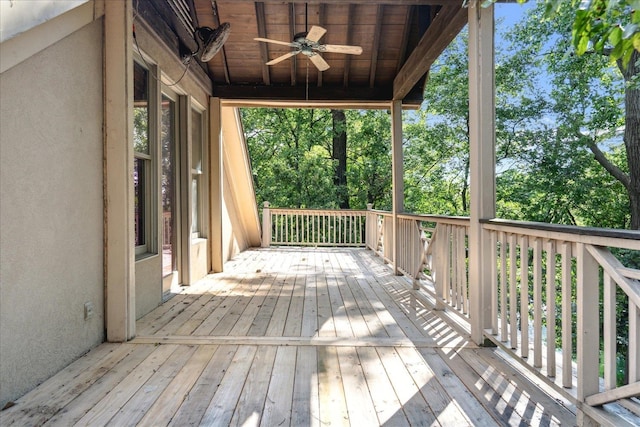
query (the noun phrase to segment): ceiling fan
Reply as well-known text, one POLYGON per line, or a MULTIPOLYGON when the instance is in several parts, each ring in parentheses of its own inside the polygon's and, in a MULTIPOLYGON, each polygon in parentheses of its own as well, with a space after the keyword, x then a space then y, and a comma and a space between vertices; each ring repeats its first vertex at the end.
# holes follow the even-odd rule
POLYGON ((253 38, 257 41, 277 44, 292 47, 293 50, 266 63, 266 65, 273 65, 283 61, 300 53, 306 55, 309 59, 320 71, 324 71, 330 68, 329 64, 325 61, 319 53, 326 52, 359 55, 362 53, 362 47, 358 46, 340 45, 320 44, 319 41, 327 31, 324 27, 313 25, 309 31, 296 34, 292 42, 286 42, 264 38, 253 38))

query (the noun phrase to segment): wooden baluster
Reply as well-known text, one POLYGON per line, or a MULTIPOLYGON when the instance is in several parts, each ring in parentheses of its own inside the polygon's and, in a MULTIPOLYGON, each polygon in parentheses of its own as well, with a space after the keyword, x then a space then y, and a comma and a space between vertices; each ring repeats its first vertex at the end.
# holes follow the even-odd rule
POLYGON ((319 213, 316 212, 313 216, 312 227, 312 234, 313 238, 312 239, 314 244, 317 245, 318 243, 318 239, 317 228, 316 226, 319 219, 319 213))
POLYGON ((337 223, 337 218, 334 212, 331 214, 331 218, 333 225, 333 234, 331 242, 332 244, 336 244, 338 236, 339 230, 339 226, 337 223))
POLYGON ((434 253, 433 255, 435 259, 435 281, 436 303, 436 310, 444 310, 445 306, 443 301, 444 287, 444 274, 445 266, 444 257, 446 237, 445 235, 446 229, 444 224, 437 223, 436 228, 436 232, 438 236, 435 243, 434 253))
POLYGON ((572 304, 573 300, 572 295, 571 265, 572 267, 571 250, 571 243, 563 242, 561 246, 562 266, 562 339, 563 377, 562 384, 564 388, 572 388, 572 304))
POLYGON ((466 302, 466 282, 467 267, 466 261, 465 226, 458 226, 457 230, 458 246, 458 253, 456 257, 457 258, 459 296, 460 300, 460 309, 462 313, 466 313, 465 300, 466 302))
POLYGON ((520 278, 520 290, 521 306, 520 310, 521 350, 521 354, 523 358, 528 358, 529 354, 529 275, 528 270, 529 264, 528 237, 524 235, 520 237, 520 259, 521 263, 520 278))
POLYGON ((612 279, 610 275, 605 271, 603 275, 603 285, 604 289, 603 298, 604 298, 603 305, 604 316, 603 329, 604 359, 604 384, 605 390, 610 390, 616 387, 616 337, 617 333, 616 324, 616 284, 612 279))
POLYGON ((423 243, 422 236, 423 231, 421 221, 417 220, 415 221, 417 232, 417 243, 413 246, 415 253, 414 251, 415 266, 412 272, 414 273, 413 284, 413 289, 416 290, 420 289, 419 283, 421 271, 423 270, 424 266, 424 247, 423 243))
POLYGON ((507 265, 506 252, 507 240, 505 232, 501 232, 499 237, 500 241, 500 319, 500 340, 505 343, 508 339, 508 325, 507 320, 508 306, 507 302, 508 298, 507 271, 507 265))
POLYGON ((534 367, 538 368, 542 367, 542 284, 542 243, 540 238, 536 238, 533 243, 533 277, 534 310, 534 367))
POLYGON ((323 214, 322 219, 322 243, 325 243, 327 240, 327 218, 326 214, 323 214))
POLYGON ((284 233, 283 235, 284 239, 283 240, 288 243, 289 243, 289 215, 287 214, 283 214, 284 233))
POLYGON ((517 314, 517 279, 516 281, 517 273, 517 236, 514 234, 509 234, 509 250, 510 272, 510 277, 509 282, 510 288, 509 295, 510 299, 509 304, 509 312, 510 334, 511 348, 516 349, 518 345, 517 314))
POLYGON ((458 264, 457 260, 458 250, 457 228, 454 224, 451 228, 452 237, 451 242, 452 265, 451 272, 451 294, 452 300, 450 304, 458 310, 460 309, 459 302, 458 272, 457 266, 458 264))
POLYGON ((629 375, 629 383, 637 382, 640 381, 640 308, 629 298, 629 349, 628 353, 629 375))
POLYGON ((490 261, 491 265, 492 288, 491 289, 491 314, 492 334, 497 336, 498 332, 498 290, 497 263, 497 251, 498 233, 495 231, 490 231, 491 247, 490 261))
POLYGON ((547 375, 550 377, 556 377, 556 364, 555 339, 556 335, 555 331, 556 321, 556 305, 555 301, 556 293, 556 286, 555 281, 556 271, 555 242, 551 240, 546 242, 547 264, 546 278, 547 290, 546 300, 547 340, 547 375))
POLYGON ((443 289, 443 293, 442 297, 444 301, 450 304, 451 300, 451 291, 450 293, 451 285, 450 283, 451 279, 451 225, 445 223, 444 254, 443 289))
POLYGON ((464 314, 468 314, 468 287, 467 268, 466 243, 467 227, 461 226, 459 229, 459 235, 460 243, 458 247, 458 251, 459 266, 460 272, 459 276, 461 280, 460 287, 461 285, 462 307, 462 311, 464 314))

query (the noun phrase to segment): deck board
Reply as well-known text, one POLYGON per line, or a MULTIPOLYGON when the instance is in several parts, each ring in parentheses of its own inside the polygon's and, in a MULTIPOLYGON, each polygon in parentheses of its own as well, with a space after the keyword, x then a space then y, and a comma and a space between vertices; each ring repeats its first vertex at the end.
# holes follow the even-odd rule
POLYGON ((310 425, 385 425, 484 426, 507 425, 575 425, 575 408, 556 396, 550 396, 512 366, 494 349, 476 347, 466 334, 414 294, 407 278, 397 276, 372 252, 362 249, 269 248, 246 251, 225 265, 225 272, 212 275, 189 287, 137 322, 137 338, 126 344, 102 344, 17 401, 15 406, 0 412, 0 425, 161 425, 184 426, 207 425, 310 425))

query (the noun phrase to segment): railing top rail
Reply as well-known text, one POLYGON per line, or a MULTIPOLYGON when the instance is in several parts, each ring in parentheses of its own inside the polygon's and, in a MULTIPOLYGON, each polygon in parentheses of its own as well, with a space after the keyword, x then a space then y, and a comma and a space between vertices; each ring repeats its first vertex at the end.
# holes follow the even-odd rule
POLYGON ((306 214, 313 213, 335 213, 356 214, 363 215, 367 213, 367 210, 355 209, 327 209, 305 208, 278 208, 268 207, 272 212, 287 213, 302 213, 306 214))
POLYGON ((432 214, 418 214, 403 212, 397 216, 402 219, 414 219, 429 222, 434 222, 451 224, 458 225, 470 225, 470 221, 469 217, 459 216, 432 215, 432 214))
POLYGON ((369 212, 374 213, 382 215, 391 215, 393 214, 389 211, 374 209, 373 209, 366 211, 369 212))
POLYGON ((535 237, 550 238, 577 243, 583 243, 604 246, 612 246, 629 249, 640 250, 640 231, 630 230, 622 230, 603 228, 574 226, 522 221, 516 221, 500 219, 492 219, 488 220, 481 220, 485 228, 490 230, 503 231, 530 235, 535 237))
MULTIPOLYGON (((430 222, 437 222, 454 224, 459 225, 469 225, 469 217, 459 216, 434 215, 432 214, 418 214, 407 212, 403 212, 398 214, 398 218, 405 219, 412 219, 430 222)), ((370 212, 385 216, 390 216, 393 214, 388 211, 371 209, 370 212)))

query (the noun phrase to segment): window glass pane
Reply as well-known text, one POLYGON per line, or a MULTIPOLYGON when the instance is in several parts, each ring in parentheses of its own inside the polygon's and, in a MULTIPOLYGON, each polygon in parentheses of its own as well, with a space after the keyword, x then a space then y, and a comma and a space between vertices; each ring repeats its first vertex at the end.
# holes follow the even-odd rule
POLYGON ((145 206, 144 165, 145 161, 143 159, 135 158, 134 161, 134 202, 135 222, 134 226, 135 230, 135 246, 140 246, 145 244, 145 234, 144 230, 145 226, 145 206))
POLYGON ((198 187, 199 175, 194 175, 192 182, 192 226, 191 233, 199 233, 199 199, 200 197, 198 187))
POLYGON ((196 110, 192 110, 192 121, 191 125, 192 143, 192 171, 194 172, 192 176, 192 204, 191 208, 192 214, 192 223, 191 230, 192 234, 198 234, 200 230, 199 217, 201 201, 200 188, 199 190, 200 178, 200 173, 202 173, 202 155, 203 149, 202 114, 196 110))
POLYGON ((148 74, 147 70, 142 67, 138 63, 134 63, 134 151, 145 154, 149 154, 149 95, 148 74))
POLYGON ((202 171, 202 115, 196 111, 192 109, 192 169, 199 171, 202 171))
POLYGON ((175 219, 173 215, 175 199, 175 133, 175 103, 163 94, 162 99, 161 133, 162 155, 162 180, 161 184, 163 217, 163 274, 166 276, 176 270, 176 254, 173 248, 176 240, 175 231, 175 219))

